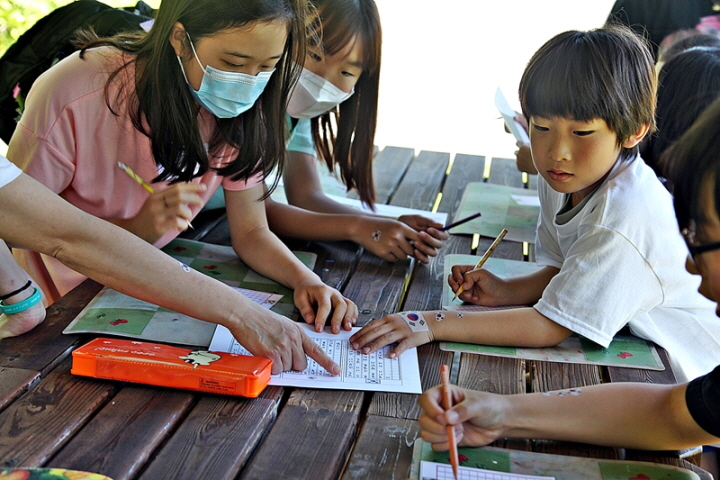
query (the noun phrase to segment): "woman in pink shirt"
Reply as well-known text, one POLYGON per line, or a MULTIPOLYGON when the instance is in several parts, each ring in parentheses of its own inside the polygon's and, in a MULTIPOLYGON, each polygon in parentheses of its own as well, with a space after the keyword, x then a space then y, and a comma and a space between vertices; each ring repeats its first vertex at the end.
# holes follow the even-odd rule
MULTIPOLYGON (((264 208, 264 178, 284 156, 284 112, 289 89, 296 78, 304 50, 307 3, 303 0, 175 0, 162 3, 153 26, 146 35, 128 34, 104 40, 85 36, 82 50, 60 62, 37 79, 27 98, 26 108, 11 141, 8 156, 27 173, 76 206, 128 230, 156 246, 163 246, 186 227, 219 185, 224 186, 232 245, 242 260, 259 273, 293 289, 295 302, 305 320, 321 329, 331 312, 332 329, 349 328, 357 317, 357 307, 302 264, 268 228, 264 208), (153 185, 151 194, 118 167, 121 162, 153 185)), ((19 260, 53 301, 84 279, 50 258, 24 251, 19 260)))

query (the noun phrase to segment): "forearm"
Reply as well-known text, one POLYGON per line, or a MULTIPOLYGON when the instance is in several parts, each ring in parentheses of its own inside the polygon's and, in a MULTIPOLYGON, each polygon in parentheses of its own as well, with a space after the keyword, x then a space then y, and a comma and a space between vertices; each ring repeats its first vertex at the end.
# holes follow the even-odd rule
POLYGON ((505 436, 515 437, 552 439, 630 448, 658 450, 678 449, 705 444, 715 443, 719 440, 713 437, 699 427, 689 414, 685 400, 685 385, 653 385, 628 383, 576 388, 573 393, 560 396, 555 393, 511 396, 505 397, 507 403, 505 436))
POLYGON ((356 208, 336 201, 327 196, 323 191, 312 191, 291 193, 290 189, 286 187, 286 196, 290 205, 305 209, 311 211, 321 213, 355 215, 363 213, 356 208))
POLYGON ((280 239, 266 228, 261 228, 240 234, 232 233, 232 245, 235 251, 242 260, 256 272, 294 290, 298 284, 305 283, 308 279, 320 281, 316 274, 302 263, 287 247, 280 239))
POLYGON ((4 206, 0 213, 0 230, 5 238, 11 242, 55 257, 69 267, 121 292, 205 320, 226 325, 239 324, 242 318, 238 313, 239 309, 252 311, 254 304, 227 286, 195 271, 183 269, 180 263, 132 234, 77 209, 27 176, 23 175, 0 190, 0 203, 4 206))
POLYGON ((267 199, 265 204, 269 228, 279 236, 314 241, 335 241, 350 240, 354 235, 355 226, 359 220, 357 215, 359 211, 354 211, 354 215, 344 214, 338 214, 318 213, 300 208, 275 202, 267 199))
POLYGON ((515 346, 520 347, 543 347, 556 346, 570 336, 572 332, 544 316, 531 307, 502 310, 492 310, 481 312, 462 312, 462 318, 458 318, 457 313, 452 311, 436 312, 425 312, 425 317, 430 327, 434 340, 440 340, 487 345, 515 346), (438 312, 444 315, 443 321, 437 322, 433 318, 438 312))
POLYGON ((510 294, 511 305, 531 305, 536 303, 542 296, 545 289, 552 279, 560 270, 556 268, 547 266, 531 274, 527 275, 510 278, 505 280, 506 289, 510 294))

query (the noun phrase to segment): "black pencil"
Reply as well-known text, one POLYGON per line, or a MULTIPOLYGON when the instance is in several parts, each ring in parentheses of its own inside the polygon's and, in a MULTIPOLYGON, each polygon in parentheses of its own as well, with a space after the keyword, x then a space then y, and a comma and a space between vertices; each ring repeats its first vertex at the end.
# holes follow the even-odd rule
POLYGON ((446 225, 438 230, 443 231, 445 231, 465 223, 474 219, 481 216, 481 212, 479 212, 472 215, 447 225, 446 225))

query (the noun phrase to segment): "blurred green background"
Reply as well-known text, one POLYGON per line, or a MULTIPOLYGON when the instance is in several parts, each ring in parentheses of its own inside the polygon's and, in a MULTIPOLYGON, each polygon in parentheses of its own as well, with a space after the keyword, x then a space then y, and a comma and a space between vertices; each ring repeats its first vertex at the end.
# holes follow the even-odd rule
MULTIPOLYGON (((7 48, 15 42, 19 36, 32 26, 38 20, 57 8, 70 3, 74 0, 0 0, 0 55, 4 54, 7 48)), ((125 7, 134 6, 137 0, 104 0, 103 3, 115 7, 125 7)), ((147 4, 154 8, 158 8, 161 0, 144 0, 147 4)))

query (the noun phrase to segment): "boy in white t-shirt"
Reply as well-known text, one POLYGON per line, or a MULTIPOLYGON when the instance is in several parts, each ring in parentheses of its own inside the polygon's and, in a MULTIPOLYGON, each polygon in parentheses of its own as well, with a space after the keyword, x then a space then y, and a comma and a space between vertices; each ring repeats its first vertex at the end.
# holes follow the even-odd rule
POLYGON ((521 106, 529 124, 533 160, 539 172, 540 218, 537 234, 537 261, 543 268, 533 274, 504 280, 472 265, 455 266, 448 281, 455 292, 462 286, 461 300, 483 305, 534 305, 526 308, 483 312, 402 312, 374 321, 352 337, 353 347, 367 353, 397 341, 393 354, 435 339, 483 344, 534 347, 555 346, 576 332, 605 347, 617 332, 627 324, 633 333, 667 349, 679 380, 690 379, 708 372, 720 362, 720 323, 714 314, 714 306, 696 291, 699 283, 684 268, 687 250, 677 228, 670 195, 637 154, 637 144, 654 125, 655 76, 652 56, 640 38, 624 27, 613 26, 587 32, 567 31, 548 41, 530 60, 520 83, 521 106), (422 324, 411 321, 418 316, 424 317, 422 324))

